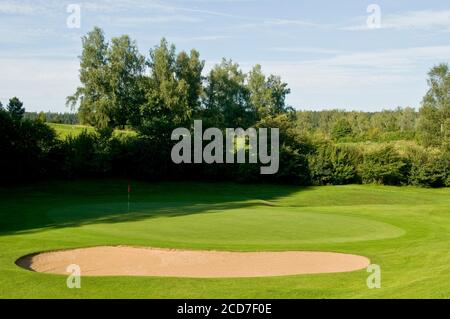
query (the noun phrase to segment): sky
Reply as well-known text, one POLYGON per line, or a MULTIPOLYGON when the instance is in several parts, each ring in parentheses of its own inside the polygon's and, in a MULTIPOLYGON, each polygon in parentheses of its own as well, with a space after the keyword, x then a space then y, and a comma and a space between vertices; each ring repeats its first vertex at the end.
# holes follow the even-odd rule
POLYGON ((418 108, 427 89, 427 72, 436 64, 450 62, 450 2, 446 0, 389 0, 385 1, 343 0, 339 1, 305 0, 108 0, 89 1, 63 0, 0 0, 0 101, 5 105, 10 97, 17 96, 23 100, 27 111, 43 111, 66 112, 71 110, 64 105, 66 97, 74 93, 78 84, 79 56, 81 52, 81 37, 98 25, 103 29, 107 38, 128 34, 137 41, 140 52, 148 57, 148 51, 156 45, 162 37, 175 44, 178 50, 198 49, 206 64, 205 73, 224 57, 235 61, 247 72, 254 64, 261 64, 264 72, 281 76, 292 90, 286 103, 300 110, 341 109, 371 111, 409 106, 418 108))

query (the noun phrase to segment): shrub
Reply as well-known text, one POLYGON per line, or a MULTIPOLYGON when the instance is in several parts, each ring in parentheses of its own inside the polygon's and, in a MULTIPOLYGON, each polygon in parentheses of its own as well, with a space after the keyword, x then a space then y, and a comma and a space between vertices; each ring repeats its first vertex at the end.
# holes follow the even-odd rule
POLYGON ((45 124, 38 121, 26 120, 21 120, 17 118, 13 118, 10 114, 3 110, 0 110, 0 166, 2 170, 2 178, 0 182, 5 182, 29 180, 37 178, 45 175, 50 167, 47 161, 48 155, 57 143, 55 132, 45 124))
POLYGON ((72 178, 83 177, 88 177, 92 176, 96 177, 107 174, 111 172, 111 156, 109 144, 109 140, 96 133, 91 133, 84 129, 83 132, 77 136, 68 136, 64 143, 62 152, 64 157, 62 170, 67 176, 72 178))
POLYGON ((332 130, 331 135, 334 140, 339 140, 343 138, 351 136, 353 132, 352 127, 348 120, 344 119, 340 119, 342 120, 337 121, 332 128, 332 130))
POLYGON ((368 184, 372 183, 388 185, 398 185, 406 183, 408 179, 409 165, 407 160, 399 155, 393 147, 389 145, 383 146, 365 153, 363 158, 363 162, 359 167, 360 175, 361 173, 362 182, 368 184))
POLYGON ((444 154, 441 150, 428 148, 429 149, 416 148, 411 150, 410 151, 409 156, 411 164, 411 168, 410 172, 409 181, 411 185, 430 187, 440 187, 444 185, 447 177, 446 174, 446 165, 447 165, 444 154))
POLYGON ((353 147, 338 145, 332 145, 328 143, 324 143, 317 146, 315 150, 308 158, 309 169, 312 183, 316 185, 325 185, 329 184, 340 185, 358 182, 358 178, 356 169, 361 157, 357 149, 353 147))

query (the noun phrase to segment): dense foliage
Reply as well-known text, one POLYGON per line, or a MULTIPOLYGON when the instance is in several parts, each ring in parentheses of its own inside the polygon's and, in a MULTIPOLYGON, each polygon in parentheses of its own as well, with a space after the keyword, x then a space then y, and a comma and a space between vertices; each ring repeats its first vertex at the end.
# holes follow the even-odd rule
POLYGON ((409 108, 378 112, 315 111, 295 111, 284 102, 290 92, 288 85, 275 75, 266 76, 259 64, 246 73, 233 61, 224 59, 203 76, 204 63, 196 50, 177 52, 176 48, 163 39, 146 57, 140 54, 136 43, 127 36, 122 36, 107 42, 101 29, 96 28, 83 38, 83 49, 80 59, 80 87, 66 101, 77 111, 80 123, 95 126, 97 132, 86 132, 60 141, 45 122, 73 123, 76 119, 74 114, 26 113, 22 103, 18 98, 12 98, 4 109, 0 103, 0 164, 3 172, 1 182, 26 180, 47 177, 68 178, 114 176, 152 180, 169 179, 188 179, 231 180, 243 182, 279 182, 306 185, 318 185, 360 183, 374 183, 394 185, 416 185, 430 187, 450 186, 450 72, 445 64, 431 69, 429 82, 430 88, 423 101, 423 106, 419 112, 409 108), (170 138, 171 131, 179 126, 193 130, 193 120, 203 119, 203 128, 216 127, 223 131, 227 128, 280 128, 280 161, 278 173, 272 176, 260 175, 259 164, 174 164, 169 156, 174 142, 170 138), (111 135, 113 129, 133 129, 138 135, 111 135))

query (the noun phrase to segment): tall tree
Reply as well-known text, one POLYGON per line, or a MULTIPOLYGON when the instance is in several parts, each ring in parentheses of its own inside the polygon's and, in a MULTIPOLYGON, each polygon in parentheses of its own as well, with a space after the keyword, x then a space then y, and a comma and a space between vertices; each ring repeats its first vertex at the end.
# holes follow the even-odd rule
POLYGON ((426 145, 438 145, 450 138, 450 72, 448 64, 440 64, 440 65, 433 67, 429 73, 429 77, 428 81, 429 89, 424 98, 420 112, 419 128, 422 142, 426 145))
POLYGON ((107 58, 108 48, 102 29, 95 27, 92 31, 82 38, 82 54, 80 57, 80 69, 79 74, 81 86, 77 88, 75 94, 67 98, 67 104, 74 109, 79 102, 79 108, 78 112, 81 122, 92 125, 99 129, 103 129, 112 125, 112 114, 111 103, 109 95, 110 89, 108 78, 107 58))
POLYGON ((202 82, 202 73, 205 63, 204 61, 200 60, 200 56, 199 52, 195 50, 191 50, 190 55, 183 51, 178 54, 176 61, 176 75, 179 80, 184 80, 188 87, 188 103, 194 115, 198 114, 200 110, 200 97, 202 93, 203 89, 202 82))
POLYGON ((8 104, 7 107, 6 107, 11 117, 14 121, 19 121, 22 119, 25 112, 25 108, 23 107, 23 103, 16 97, 14 97, 10 99, 8 104))
POLYGON ((129 119, 135 116, 139 111, 140 106, 144 101, 144 92, 140 83, 143 77, 145 69, 145 57, 140 54, 136 43, 130 39, 126 34, 120 37, 112 39, 111 44, 107 52, 107 70, 106 74, 108 78, 110 91, 109 95, 111 114, 111 126, 119 126, 123 128, 128 123, 129 119))
POLYGON ((405 109, 398 108, 397 111, 399 114, 399 120, 398 118, 399 123, 398 125, 400 129, 401 132, 406 132, 410 131, 411 132, 415 131, 417 122, 417 113, 415 109, 410 107, 403 108, 405 109))
POLYGON ((205 116, 209 126, 213 126, 221 128, 249 127, 256 122, 256 113, 249 100, 249 92, 245 82, 247 76, 243 73, 238 64, 234 63, 230 60, 223 59, 221 63, 213 68, 210 72, 207 78, 204 97, 205 116))
POLYGON ((248 88, 250 96, 250 102, 257 114, 258 120, 262 119, 268 116, 275 116, 286 112, 287 110, 285 103, 286 96, 290 93, 290 89, 287 86, 287 84, 282 82, 280 77, 271 75, 266 79, 266 77, 263 73, 260 65, 256 65, 248 74, 248 88))
POLYGON ((150 58, 148 64, 151 70, 150 75, 146 82, 146 101, 141 107, 139 122, 134 124, 142 134, 158 139, 165 138, 169 135, 174 128, 188 125, 191 119, 192 113, 189 103, 189 86, 185 79, 181 79, 177 77, 176 50, 174 45, 169 45, 165 39, 161 39, 160 45, 150 51, 150 58))

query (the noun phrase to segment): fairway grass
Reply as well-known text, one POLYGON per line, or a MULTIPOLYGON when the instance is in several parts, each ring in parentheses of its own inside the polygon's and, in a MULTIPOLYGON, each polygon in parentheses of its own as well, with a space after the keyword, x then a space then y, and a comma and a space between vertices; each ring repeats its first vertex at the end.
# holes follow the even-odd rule
MULTIPOLYGON (((61 140, 66 140, 69 136, 76 137, 84 131, 90 133, 94 133, 95 131, 94 127, 85 125, 60 124, 54 123, 47 123, 47 125, 55 130, 57 137, 61 140)), ((118 137, 121 136, 135 136, 136 132, 129 130, 121 130, 115 129, 113 135, 118 137)))
POLYGON ((0 298, 409 298, 450 298, 450 189, 424 189, 409 187, 363 186, 357 185, 301 188, 292 186, 189 183, 132 183, 133 189, 130 211, 127 206, 127 182, 115 180, 99 181, 53 182, 0 190, 0 298), (144 277, 82 277, 81 289, 67 289, 65 276, 31 272, 18 267, 15 262, 19 257, 33 253, 71 248, 122 245, 200 250, 249 251, 324 251, 354 254, 368 257, 372 263, 380 265, 382 274, 382 288, 370 290, 365 283, 369 274, 365 270, 347 273, 228 279, 203 279, 144 277))

